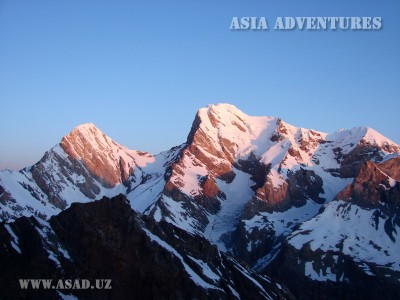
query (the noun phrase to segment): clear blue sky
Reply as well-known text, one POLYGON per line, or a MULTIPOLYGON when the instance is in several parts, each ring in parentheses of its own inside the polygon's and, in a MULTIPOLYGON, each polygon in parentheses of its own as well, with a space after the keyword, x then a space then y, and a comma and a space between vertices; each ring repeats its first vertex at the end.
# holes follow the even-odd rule
POLYGON ((342 127, 370 126, 400 144, 400 2, 396 0, 319 1, 219 0, 154 1, 48 0, 0 0, 0 168, 20 168, 35 163, 68 132, 81 123, 92 122, 115 140, 131 148, 157 153, 185 141, 197 109, 211 103, 226 102, 231 103, 250 115, 277 116, 294 125, 328 132, 332 132, 342 127), (233 32, 228 29, 233 16, 266 16, 271 28, 277 16, 382 16, 384 29, 374 32, 332 31, 323 32, 301 31, 233 32))

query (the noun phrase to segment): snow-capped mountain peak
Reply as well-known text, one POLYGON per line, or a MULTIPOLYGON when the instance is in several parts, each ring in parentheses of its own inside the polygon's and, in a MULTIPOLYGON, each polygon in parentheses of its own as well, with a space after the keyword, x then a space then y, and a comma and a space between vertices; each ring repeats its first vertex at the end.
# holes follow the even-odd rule
POLYGON ((342 129, 327 135, 327 141, 334 142, 343 149, 343 153, 347 153, 354 149, 357 146, 361 144, 367 144, 376 146, 381 147, 383 151, 391 152, 396 151, 400 148, 398 145, 375 130, 371 128, 367 127, 355 127, 349 130, 342 129))
POLYGON ((128 180, 129 176, 133 174, 135 166, 138 165, 142 167, 149 162, 154 161, 154 157, 147 153, 131 150, 115 142, 101 131, 94 125, 94 124, 88 123, 77 127, 64 137, 60 144, 63 149, 71 159, 79 160, 105 187, 113 187, 118 184, 124 183, 128 180))
POLYGON ((0 172, 0 190, 3 201, 0 205, 2 218, 5 220, 23 215, 29 215, 34 214, 44 218, 48 217, 67 207, 73 202, 86 202, 107 195, 113 195, 122 192, 127 194, 134 182, 141 181, 142 176, 146 176, 142 169, 155 164, 156 157, 148 153, 129 149, 112 140, 92 123, 86 123, 78 126, 62 138, 61 142, 45 153, 41 160, 32 166, 25 168, 19 172, 14 171, 0 172))
POLYGON ((242 112, 234 106, 229 104, 218 104, 216 105, 211 105, 198 111, 194 126, 198 123, 199 127, 195 129, 201 137, 198 141, 200 145, 203 141, 203 147, 206 143, 210 143, 218 152, 225 153, 228 159, 233 160, 245 157, 252 152, 256 152, 261 155, 265 149, 264 145, 258 143, 259 140, 267 137, 274 129, 277 118, 271 117, 256 117, 250 116, 242 112))
MULTIPOLYGON (((279 118, 247 115, 231 104, 216 104, 200 109, 196 115, 186 142, 181 145, 156 155, 129 149, 114 141, 91 123, 78 126, 63 138, 60 144, 49 150, 38 163, 19 172, 0 171, 0 217, 4 220, 33 215, 46 219, 70 206, 72 202, 88 202, 106 196, 111 197, 121 193, 125 195, 133 209, 152 218, 158 222, 164 220, 188 232, 205 237, 220 249, 233 254, 258 270, 266 270, 270 264, 287 258, 278 254, 289 252, 287 266, 298 265, 297 272, 308 280, 320 279, 346 281, 342 276, 346 271, 327 273, 338 266, 330 257, 322 269, 317 266, 321 260, 307 261, 299 264, 289 260, 307 252, 309 240, 332 232, 325 230, 336 211, 342 207, 354 209, 353 218, 362 218, 360 224, 370 223, 378 229, 376 239, 385 231, 386 235, 380 239, 389 245, 398 245, 399 211, 400 147, 371 128, 357 127, 328 134, 314 130, 293 126, 279 118), (295 231, 306 241, 297 247, 290 247, 290 241, 295 241, 295 231), (307 224, 316 224, 309 233, 307 224), (349 203, 346 207, 338 200, 349 203), (321 220, 326 225, 319 226, 321 220)), ((330 239, 328 251, 336 251, 342 236, 330 239)), ((349 214, 342 214, 339 219, 344 224, 354 224, 346 219, 349 214)), ((364 258, 348 257, 342 258, 351 261, 361 260, 360 266, 364 266, 364 258)), ((394 262, 398 257, 383 251, 384 255, 391 256, 387 261, 394 262)), ((382 253, 375 244, 365 241, 378 252, 382 253)), ((397 266, 389 272, 399 272, 397 266)), ((324 258, 326 252, 316 253, 324 258)))

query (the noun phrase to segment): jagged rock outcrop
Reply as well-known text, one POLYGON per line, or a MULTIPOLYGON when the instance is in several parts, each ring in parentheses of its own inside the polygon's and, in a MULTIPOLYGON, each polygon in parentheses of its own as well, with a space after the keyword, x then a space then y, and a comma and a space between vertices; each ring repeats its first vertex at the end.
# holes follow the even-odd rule
POLYGON ((81 299, 193 299, 290 299, 291 295, 284 289, 269 279, 258 275, 242 266, 232 258, 220 252, 204 238, 192 235, 165 222, 157 223, 132 211, 128 201, 123 195, 111 199, 105 198, 95 202, 84 204, 73 204, 70 208, 51 218, 49 223, 30 218, 23 217, 10 224, 1 224, 0 229, 1 254, 0 259, 0 286, 3 296, 7 298, 20 299, 27 297, 31 299, 39 299, 45 297, 49 299, 60 299, 61 294, 72 294, 81 299), (47 278, 56 282, 60 279, 88 279, 93 285, 96 279, 111 279, 111 289, 52 289, 48 290, 20 289, 18 278, 42 279, 47 278))
POLYGON ((382 206, 388 206, 391 211, 398 206, 400 202, 400 188, 398 182, 389 175, 391 173, 398 173, 397 163, 395 164, 389 160, 384 164, 385 168, 381 168, 380 165, 373 162, 368 161, 363 164, 353 182, 339 193, 336 197, 337 199, 349 201, 362 207, 375 208, 382 206))
MULTIPOLYGON (((330 134, 293 126, 278 118, 249 116, 230 104, 219 104, 200 109, 196 115, 186 143, 156 155, 128 149, 111 140, 92 124, 79 126, 65 137, 36 164, 19 172, 5 170, 0 172, 0 217, 4 220, 12 220, 20 216, 35 216, 44 220, 68 207, 74 202, 89 202, 107 195, 125 194, 133 209, 161 223, 165 221, 187 232, 204 237, 223 251, 233 254, 259 272, 269 270, 268 266, 280 257, 282 249, 290 249, 290 242, 308 234, 294 234, 324 217, 329 225, 337 215, 343 216, 339 223, 346 227, 349 216, 344 213, 341 202, 347 203, 346 209, 352 212, 351 218, 366 220, 368 230, 382 231, 383 236, 375 236, 367 248, 386 248, 378 243, 396 243, 399 221, 398 197, 399 193, 400 147, 371 128, 359 127, 330 134)), ((329 249, 315 256, 313 267, 326 261, 325 256, 329 249)), ((397 257, 387 249, 377 252, 377 257, 397 257)), ((368 265, 370 269, 380 265, 379 260, 368 265)), ((330 230, 322 225, 315 232, 326 231, 330 230)), ((304 268, 297 271, 309 279, 304 268)), ((358 254, 345 258, 353 261, 358 254)), ((356 225, 347 236, 359 229, 356 225)), ((323 268, 320 274, 327 275, 327 271, 323 268)))
POLYGON ((384 173, 388 174, 389 176, 397 181, 400 181, 400 157, 398 156, 391 159, 387 159, 387 160, 379 164, 379 168, 384 171, 384 173))
POLYGON ((309 246, 305 246, 299 250, 285 242, 276 258, 267 268, 267 273, 285 282, 298 300, 315 299, 333 300, 340 299, 348 300, 359 299, 397 299, 400 291, 399 278, 398 274, 392 271, 388 271, 379 266, 357 262, 351 257, 342 253, 341 251, 330 251, 326 252, 318 249, 311 250, 309 246))
POLYGON ((135 155, 149 156, 149 153, 138 153, 130 150, 116 143, 103 133, 93 124, 84 124, 76 128, 64 137, 61 141, 60 145, 71 160, 77 160, 83 164, 93 177, 97 180, 105 187, 111 188, 118 184, 128 182, 129 176, 133 174, 135 165, 135 155))
POLYGON ((282 280, 300 300, 313 298, 320 299, 375 299, 379 298, 390 299, 397 299, 400 289, 400 240, 398 236, 400 229, 400 221, 399 182, 390 176, 396 177, 398 173, 398 158, 392 158, 380 164, 368 161, 362 164, 353 182, 345 188, 337 195, 335 200, 325 205, 315 217, 305 222, 297 229, 293 231, 283 243, 277 256, 263 271, 282 280))
MULTIPOLYGON (((285 138, 290 141, 290 147, 286 146, 287 151, 282 154, 283 158, 272 163, 263 184, 256 189, 255 196, 246 205, 232 238, 234 247, 232 253, 261 270, 273 260, 279 251, 281 244, 297 225, 317 214, 320 206, 324 203, 331 200, 352 181, 365 163, 373 163, 368 160, 381 161, 395 153, 399 153, 399 147, 371 129, 361 128, 356 128, 350 131, 340 131, 331 135, 326 135, 313 131, 305 132, 301 130, 296 133, 296 129, 278 119, 278 126, 271 139, 284 145, 285 138)), ((372 182, 371 187, 384 190, 379 182, 372 182)), ((385 191, 387 200, 396 198, 392 191, 389 193, 385 191)))
MULTIPOLYGON (((84 124, 79 126, 61 140, 60 144, 47 151, 41 160, 32 166, 23 169, 18 172, 7 170, 0 172, 0 185, 4 190, 0 196, 1 220, 11 220, 23 215, 35 215, 45 219, 59 212, 69 206, 73 201, 86 202, 101 198, 105 194, 115 195, 122 192, 135 198, 135 189, 138 185, 151 186, 158 183, 163 177, 166 168, 175 157, 175 153, 179 146, 155 156, 141 151, 130 150, 112 140, 92 124, 84 124), (152 167, 156 164, 157 168, 152 167)), ((151 201, 155 202, 154 198, 146 197, 151 201)))
MULTIPOLYGON (((91 173, 83 166, 81 161, 67 157, 59 150, 62 150, 57 148, 46 152, 42 159, 28 170, 22 170, 21 173, 26 175, 27 177, 31 175, 32 179, 36 184, 39 189, 42 199, 47 197, 49 203, 60 209, 65 209, 68 204, 67 199, 61 196, 63 191, 63 187, 72 184, 86 197, 90 199, 95 199, 97 195, 99 195, 101 189, 91 173)), ((40 196, 32 194, 36 199, 40 200, 40 196)), ((35 190, 33 187, 32 189, 33 193, 35 190)))

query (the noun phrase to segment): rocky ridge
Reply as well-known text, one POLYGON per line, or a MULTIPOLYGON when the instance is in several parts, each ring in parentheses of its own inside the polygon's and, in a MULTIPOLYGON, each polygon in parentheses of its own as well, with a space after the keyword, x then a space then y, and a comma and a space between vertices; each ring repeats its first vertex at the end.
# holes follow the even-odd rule
POLYGON ((398 183, 400 171, 399 164, 400 147, 371 128, 357 127, 350 130, 340 130, 331 134, 295 127, 278 118, 248 116, 230 104, 209 105, 198 111, 186 142, 165 152, 155 155, 127 149, 109 138, 91 124, 80 126, 63 138, 62 142, 45 154, 40 162, 19 172, 0 171, 0 207, 3 220, 12 220, 20 216, 35 216, 45 219, 58 213, 74 201, 83 202, 124 193, 133 209, 159 222, 167 222, 189 233, 206 239, 223 251, 245 262, 258 272, 273 274, 290 287, 291 274, 298 274, 299 286, 291 286, 296 292, 318 283, 321 288, 330 286, 332 296, 352 290, 365 274, 383 282, 382 286, 396 291, 399 271, 395 266, 397 255, 388 248, 399 249, 397 236, 399 221, 398 183), (372 235, 371 242, 350 244, 348 253, 343 248, 347 241, 362 240, 362 235, 372 235), (309 241, 322 238, 326 235, 333 237, 320 246, 310 248, 309 241), (336 271, 344 261, 355 266, 350 272, 336 271), (362 254, 365 249, 377 252, 372 260, 362 254), (336 234, 331 234, 331 229, 321 225, 323 221, 336 226, 336 234), (363 227, 351 225, 349 220, 359 220, 363 227), (298 268, 293 269, 295 259, 301 261, 298 268), (350 232, 341 232, 340 228, 351 228, 350 232), (286 267, 278 271, 279 263, 286 267), (371 271, 385 268, 390 271, 371 271), (357 247, 362 250, 351 253, 357 247), (343 282, 349 283, 344 290, 343 282))
POLYGON ((111 199, 105 198, 94 202, 83 204, 74 203, 70 207, 46 222, 34 217, 21 217, 12 223, 0 225, 0 241, 2 245, 0 259, 0 288, 2 297, 17 299, 62 299, 67 296, 82 299, 190 299, 291 299, 291 294, 269 278, 259 275, 243 266, 230 257, 219 251, 206 240, 183 231, 166 222, 157 223, 152 220, 133 211, 128 201, 122 194, 111 199), (50 289, 20 289, 19 278, 41 279, 48 278, 53 280, 53 287, 58 280, 75 279, 85 279, 90 281, 93 286, 96 279, 111 279, 111 289, 72 289, 68 288, 50 289))

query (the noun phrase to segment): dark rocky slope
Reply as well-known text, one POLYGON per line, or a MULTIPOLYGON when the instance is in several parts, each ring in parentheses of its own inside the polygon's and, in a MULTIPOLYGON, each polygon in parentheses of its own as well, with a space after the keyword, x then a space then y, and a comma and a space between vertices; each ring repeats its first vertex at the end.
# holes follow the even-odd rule
POLYGON ((287 299, 291 296, 276 283, 245 268, 233 259, 219 251, 204 238, 190 234, 166 222, 157 223, 133 211, 124 196, 120 195, 111 199, 105 198, 95 202, 84 204, 76 203, 58 215, 52 217, 49 222, 40 221, 34 217, 21 217, 12 223, 0 225, 0 299, 59 299, 61 295, 56 290, 20 290, 18 280, 22 278, 75 279, 112 279, 112 290, 60 290, 64 295, 72 294, 81 299, 239 299, 287 299))
POLYGON ((398 179, 398 168, 399 158, 394 158, 379 164, 367 161, 360 166, 358 173, 353 182, 340 192, 334 201, 325 205, 314 218, 304 223, 284 241, 280 251, 275 260, 265 269, 265 273, 284 282, 299 299, 398 299, 400 292, 400 243, 398 234, 400 230, 400 185, 398 179))

